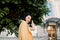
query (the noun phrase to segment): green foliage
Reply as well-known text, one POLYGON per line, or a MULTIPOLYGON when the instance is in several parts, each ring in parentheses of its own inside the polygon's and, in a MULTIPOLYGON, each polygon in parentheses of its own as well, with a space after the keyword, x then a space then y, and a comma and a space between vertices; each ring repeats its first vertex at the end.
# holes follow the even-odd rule
POLYGON ((1 18, 8 14, 9 13, 9 9, 6 7, 2 9, 0 9, 0 18, 1 18))
POLYGON ((15 33, 17 37, 19 25, 21 21, 20 20, 20 15, 21 17, 24 13, 29 12, 33 15, 33 19, 35 23, 35 24, 40 25, 43 21, 42 22, 43 16, 46 16, 44 15, 48 14, 49 10, 46 5, 47 1, 48 0, 0 0, 0 32, 4 31, 6 27, 7 31, 8 29, 8 34, 10 34, 15 33))

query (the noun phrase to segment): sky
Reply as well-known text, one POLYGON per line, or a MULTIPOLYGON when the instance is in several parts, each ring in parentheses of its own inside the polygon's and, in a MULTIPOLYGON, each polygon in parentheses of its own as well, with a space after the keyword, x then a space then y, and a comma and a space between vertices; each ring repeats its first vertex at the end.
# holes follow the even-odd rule
POLYGON ((52 16, 53 11, 52 8, 52 4, 51 3, 47 3, 47 7, 49 8, 50 12, 49 11, 49 16, 52 16))

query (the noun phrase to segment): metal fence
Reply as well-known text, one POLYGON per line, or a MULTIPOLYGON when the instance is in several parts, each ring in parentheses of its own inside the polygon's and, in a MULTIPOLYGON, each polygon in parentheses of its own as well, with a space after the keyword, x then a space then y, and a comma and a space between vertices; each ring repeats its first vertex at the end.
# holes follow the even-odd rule
MULTIPOLYGON (((18 38, 14 37, 0 37, 0 40, 18 40, 18 38)), ((34 40, 47 40, 47 37, 34 37, 34 40)))
POLYGON ((19 40, 15 37, 0 37, 0 40, 19 40))
MULTIPOLYGON (((0 37, 0 40, 18 40, 18 38, 16 37, 0 37)), ((48 40, 48 37, 44 36, 46 37, 34 37, 34 40, 48 40)), ((56 40, 60 40, 60 36, 56 38, 58 39, 56 40)))

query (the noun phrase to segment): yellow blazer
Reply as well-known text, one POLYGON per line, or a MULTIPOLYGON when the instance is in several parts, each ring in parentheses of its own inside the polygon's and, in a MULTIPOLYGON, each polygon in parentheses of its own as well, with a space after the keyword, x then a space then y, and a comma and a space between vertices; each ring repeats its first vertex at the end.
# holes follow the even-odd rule
POLYGON ((24 21, 22 21, 19 27, 18 38, 18 40, 33 40, 33 37, 30 29, 28 24, 24 21))

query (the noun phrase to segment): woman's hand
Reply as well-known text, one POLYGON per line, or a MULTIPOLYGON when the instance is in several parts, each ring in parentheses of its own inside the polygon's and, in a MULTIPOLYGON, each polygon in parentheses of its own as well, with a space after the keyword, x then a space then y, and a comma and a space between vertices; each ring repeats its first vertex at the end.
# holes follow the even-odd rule
POLYGON ((32 25, 31 30, 35 30, 35 25, 32 19, 32 22, 31 27, 32 25))

